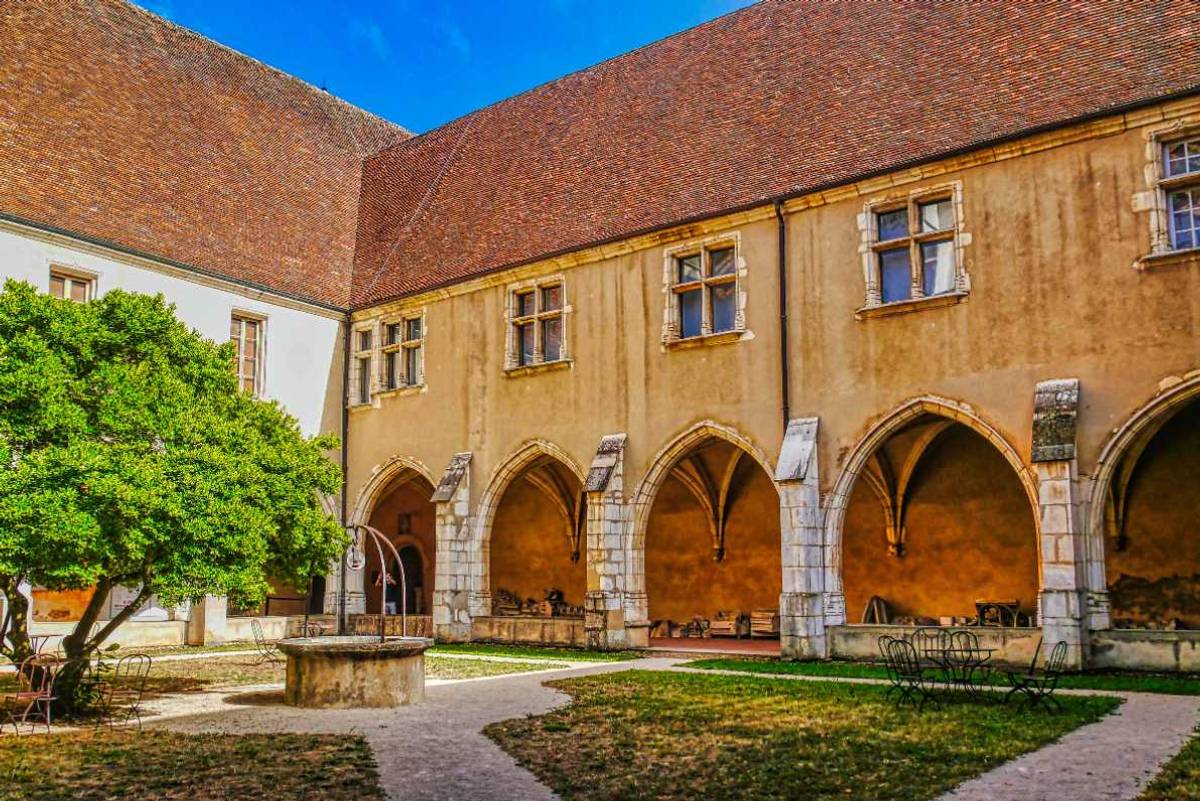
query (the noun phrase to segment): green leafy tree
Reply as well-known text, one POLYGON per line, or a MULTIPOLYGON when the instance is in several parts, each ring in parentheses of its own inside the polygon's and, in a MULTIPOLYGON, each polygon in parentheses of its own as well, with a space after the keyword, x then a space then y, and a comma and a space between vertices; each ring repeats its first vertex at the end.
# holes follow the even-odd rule
POLYGON ((6 596, 8 613, 0 631, 6 655, 19 659, 30 652, 25 599, 16 589, 23 580, 55 590, 96 588, 93 597, 63 646, 68 659, 78 666, 155 593, 168 605, 208 594, 225 595, 241 605, 262 602, 271 576, 302 584, 329 565, 344 546, 344 534, 320 504, 320 496, 340 489, 340 469, 325 453, 337 445, 334 437, 304 438, 296 422, 277 405, 240 392, 232 369, 233 345, 209 342, 180 322, 164 299, 114 290, 84 305, 40 295, 31 285, 8 281, 0 295, 0 591, 6 596), (111 620, 99 621, 109 592, 115 586, 141 586, 136 599, 111 620))

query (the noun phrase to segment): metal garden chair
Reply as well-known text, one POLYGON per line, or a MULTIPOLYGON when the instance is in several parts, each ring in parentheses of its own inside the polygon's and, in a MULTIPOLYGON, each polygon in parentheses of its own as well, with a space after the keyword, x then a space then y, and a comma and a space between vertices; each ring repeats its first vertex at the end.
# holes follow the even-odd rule
POLYGON ((943 664, 943 655, 951 646, 951 632, 941 627, 922 627, 915 630, 910 636, 909 641, 917 652, 919 658, 936 665, 941 668, 943 664))
POLYGON ((274 664, 282 663, 283 659, 274 645, 267 640, 263 631, 260 621, 255 617, 251 623, 255 646, 258 655, 255 664, 262 664, 266 662, 274 664))
POLYGON ((1021 709, 1043 707, 1053 711, 1061 711, 1061 705, 1053 695, 1064 670, 1067 653, 1067 642, 1060 641, 1054 647, 1044 666, 1039 670, 1037 663, 1042 644, 1040 640, 1028 670, 1024 671, 1005 671, 1012 688, 1005 697, 1005 703, 1014 695, 1020 693, 1023 697, 1021 709))
POLYGON ((56 656, 49 654, 34 654, 23 660, 16 674, 17 685, 16 690, 0 694, 0 703, 18 735, 22 724, 29 724, 32 715, 34 724, 44 722, 48 733, 51 729, 51 707, 54 700, 54 680, 64 661, 56 656))
POLYGON ((898 708, 911 701, 920 711, 929 700, 937 704, 933 681, 930 677, 927 669, 923 666, 915 648, 909 641, 903 639, 889 638, 889 641, 879 643, 884 655, 889 677, 893 684, 892 689, 900 693, 895 703, 898 708))
POLYGON ((96 726, 106 724, 112 727, 135 720, 141 728, 141 706, 147 684, 152 662, 151 658, 144 654, 130 654, 119 659, 111 672, 101 679, 100 685, 99 718, 96 726))

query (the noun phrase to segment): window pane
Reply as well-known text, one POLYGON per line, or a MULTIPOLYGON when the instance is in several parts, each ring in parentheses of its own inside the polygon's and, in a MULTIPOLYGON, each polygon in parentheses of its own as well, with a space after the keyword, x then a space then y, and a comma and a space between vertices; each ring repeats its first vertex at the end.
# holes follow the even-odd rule
POLYGON ((1172 143, 1164 147, 1166 172, 1168 177, 1200 171, 1200 139, 1184 141, 1172 143))
POLYGON ((700 254, 693 254, 693 255, 682 257, 677 259, 677 283, 687 283, 700 280, 702 276, 701 258, 700 254))
POLYGON ((885 303, 909 299, 911 295, 911 274, 909 252, 907 248, 884 251, 879 254, 880 281, 882 300, 885 303))
POLYGON ((923 290, 925 295, 934 295, 952 291, 955 285, 954 266, 954 247, 952 241, 940 241, 942 242, 923 243, 921 247, 923 276, 923 290))
POLYGON ((521 317, 531 315, 535 313, 534 302, 535 298, 533 292, 517 293, 516 300, 516 316, 521 317))
POLYGON ((562 308, 562 289, 561 285, 553 285, 555 286, 543 287, 541 290, 542 298, 541 311, 550 311, 557 310, 562 308))
POLYGON ((370 350, 372 346, 372 332, 369 330, 364 330, 359 332, 358 339, 358 349, 361 351, 370 350))
POLYGON ((384 355, 385 365, 385 387, 389 389, 396 388, 399 384, 399 377, 397 373, 397 352, 389 352, 384 355))
POLYGON ((88 282, 73 278, 70 282, 70 294, 71 300, 78 302, 87 302, 88 282))
POLYGON ((404 337, 405 341, 414 341, 422 339, 422 320, 419 318, 410 318, 405 320, 405 330, 404 337))
POLYGON ((399 324, 393 323, 391 324, 387 324, 384 329, 384 344, 387 345, 397 344, 400 340, 400 332, 401 328, 399 324))
POLYGON ((725 248, 723 249, 710 251, 711 275, 716 276, 729 275, 735 272, 734 248, 725 248))
POLYGON ((360 403, 370 403, 370 359, 358 359, 357 394, 357 401, 360 403))
POLYGON ((1172 192, 1169 199, 1172 245, 1176 249, 1200 247, 1200 189, 1188 189, 1172 192))
POLYGON ((731 282, 710 287, 713 325, 713 332, 721 332, 734 330, 736 307, 735 283, 731 282))
POLYGON ((257 341, 257 335, 258 325, 256 321, 246 320, 243 321, 244 337, 248 347, 257 341))
POLYGON ((422 347, 415 347, 405 349, 405 374, 404 378, 406 385, 413 386, 419 385, 422 379, 422 347))
POLYGON ((65 281, 63 277, 51 274, 49 287, 51 295, 56 298, 63 299, 65 298, 65 281))
POLYGON ((946 230, 951 228, 953 224, 953 213, 951 200, 945 200, 919 205, 920 229, 922 233, 946 230))
POLYGON ((908 229, 907 208, 904 208, 877 214, 878 235, 879 241, 883 241, 908 236, 908 229))
POLYGON ((542 320, 542 336, 544 361, 556 361, 562 358, 562 321, 561 316, 542 320))
POLYGON ((524 324, 516 326, 517 350, 517 358, 519 366, 533 363, 534 349, 534 330, 532 324, 524 324))
POLYGON ((703 297, 700 289, 678 294, 678 307, 680 323, 680 336, 683 338, 699 336, 701 331, 703 297))

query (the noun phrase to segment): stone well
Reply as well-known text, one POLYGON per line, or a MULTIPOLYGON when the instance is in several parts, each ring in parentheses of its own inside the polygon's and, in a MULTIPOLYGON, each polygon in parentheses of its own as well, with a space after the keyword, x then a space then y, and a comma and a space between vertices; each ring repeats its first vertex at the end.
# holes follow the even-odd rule
POLYGON ((375 636, 339 636, 335 637, 291 638, 278 641, 278 649, 287 656, 286 702, 292 706, 315 708, 373 708, 401 706, 422 701, 424 697, 424 651, 434 643, 432 639, 413 637, 389 637, 383 640, 375 636))

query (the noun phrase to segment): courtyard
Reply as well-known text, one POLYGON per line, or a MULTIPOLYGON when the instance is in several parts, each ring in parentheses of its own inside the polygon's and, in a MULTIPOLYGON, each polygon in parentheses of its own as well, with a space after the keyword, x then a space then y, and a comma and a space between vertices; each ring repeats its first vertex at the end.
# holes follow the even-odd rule
POLYGON ((434 646, 426 654, 426 702, 393 709, 311 710, 283 704, 283 664, 260 661, 249 643, 214 648, 160 649, 154 653, 141 725, 96 726, 93 721, 62 721, 52 733, 0 738, 0 798, 30 800, 144 798, 209 800, 265 796, 281 799, 687 799, 1081 799, 1200 799, 1200 741, 1191 739, 1200 720, 1200 677, 1084 674, 1065 676, 1058 713, 1003 703, 999 691, 977 698, 947 690, 935 707, 896 706, 881 665, 858 663, 787 663, 755 656, 643 655, 497 645, 434 646))

